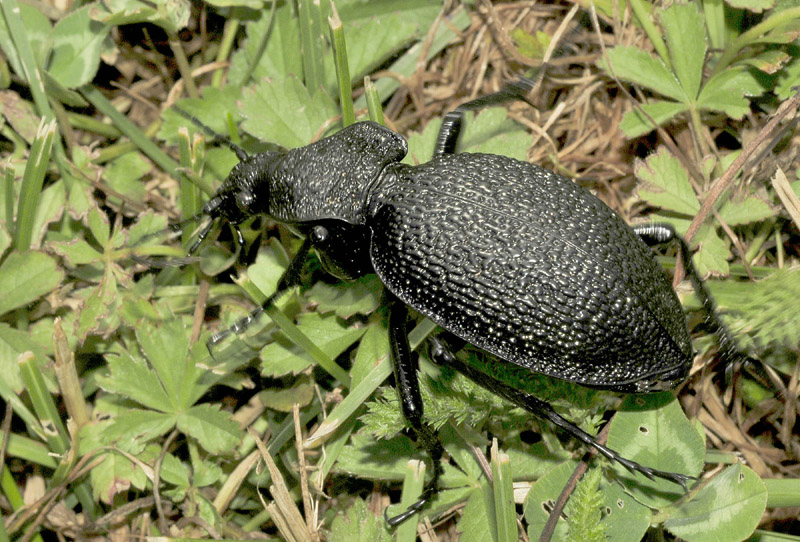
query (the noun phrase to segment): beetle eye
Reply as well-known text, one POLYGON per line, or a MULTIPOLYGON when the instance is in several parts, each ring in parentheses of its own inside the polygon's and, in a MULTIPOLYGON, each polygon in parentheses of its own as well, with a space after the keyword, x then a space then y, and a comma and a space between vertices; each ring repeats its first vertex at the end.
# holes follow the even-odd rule
POLYGON ((235 196, 236 204, 241 212, 248 213, 254 201, 254 197, 252 193, 248 191, 239 191, 235 196))

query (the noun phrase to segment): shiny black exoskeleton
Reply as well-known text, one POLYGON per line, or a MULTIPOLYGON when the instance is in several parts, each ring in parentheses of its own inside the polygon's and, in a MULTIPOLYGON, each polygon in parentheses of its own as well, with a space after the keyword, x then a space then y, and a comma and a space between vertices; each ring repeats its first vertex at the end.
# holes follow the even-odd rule
MULTIPOLYGON (((443 450, 434 431, 424 422, 416 370, 406 336, 407 306, 428 317, 448 332, 432 341, 431 354, 434 361, 451 365, 509 400, 550 421, 632 471, 668 479, 685 486, 689 476, 655 470, 623 458, 557 414, 549 404, 461 364, 452 350, 468 342, 520 367, 587 386, 627 392, 647 392, 673 388, 685 379, 692 364, 693 350, 682 309, 668 277, 647 246, 679 240, 687 272, 707 310, 714 307, 692 266, 687 247, 669 226, 630 227, 597 198, 568 179, 531 164, 496 155, 453 153, 463 111, 522 97, 529 87, 524 80, 493 95, 466 104, 445 118, 433 160, 415 167, 400 163, 408 148, 403 137, 373 122, 357 123, 313 144, 285 152, 268 152, 243 159, 204 209, 204 215, 237 223, 258 213, 293 227, 307 237, 268 303, 297 282, 309 251, 313 246, 327 272, 347 280, 375 272, 390 292, 390 332, 396 384, 406 419, 434 461, 434 471, 421 500, 389 523, 399 523, 423 507, 437 488, 443 450)), ((212 338, 212 344, 245 327, 251 318, 212 338)), ((709 320, 728 341, 723 328, 711 311, 709 320)))

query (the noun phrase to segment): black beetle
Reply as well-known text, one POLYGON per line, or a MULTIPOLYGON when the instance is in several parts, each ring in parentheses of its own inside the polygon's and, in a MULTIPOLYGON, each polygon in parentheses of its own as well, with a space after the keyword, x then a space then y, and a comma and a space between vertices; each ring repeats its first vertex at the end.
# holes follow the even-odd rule
MULTIPOLYGON (((690 476, 656 470, 623 458, 556 413, 549 404, 464 365, 452 353, 468 342, 502 359, 533 371, 591 387, 637 393, 671 389, 686 379, 694 357, 691 341, 680 302, 648 245, 679 241, 685 269, 708 315, 707 321, 720 338, 723 353, 734 354, 733 342, 714 312, 713 302, 693 267, 688 248, 669 226, 650 225, 631 228, 598 198, 568 179, 537 166, 498 155, 454 153, 464 111, 525 97, 532 83, 524 79, 498 92, 463 105, 445 117, 432 161, 414 166, 399 163, 408 151, 403 137, 374 122, 359 122, 313 144, 284 152, 266 152, 250 156, 230 143, 241 160, 200 213, 213 220, 202 230, 193 248, 204 238, 214 220, 220 218, 235 225, 259 213, 290 226, 306 238, 266 305, 298 282, 308 253, 313 246, 327 272, 346 280, 375 272, 388 290, 390 334, 395 380, 406 419, 433 460, 434 470, 420 500, 388 523, 395 525, 421 509, 437 489, 443 451, 435 431, 424 422, 416 370, 407 339, 408 305, 446 330, 431 342, 431 358, 454 368, 532 413, 550 421, 630 470, 674 481, 685 488, 690 476)), ((209 347, 245 328, 260 310, 210 340, 209 347)))

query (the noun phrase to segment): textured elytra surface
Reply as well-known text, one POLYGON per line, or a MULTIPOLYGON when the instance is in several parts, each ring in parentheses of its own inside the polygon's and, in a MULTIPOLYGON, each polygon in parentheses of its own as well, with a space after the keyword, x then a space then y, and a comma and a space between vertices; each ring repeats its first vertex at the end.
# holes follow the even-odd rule
POLYGON ((370 202, 371 254, 374 268, 387 287, 406 303, 465 340, 518 365, 559 378, 593 386, 624 389, 627 382, 654 381, 663 373, 689 371, 692 349, 682 310, 666 275, 646 245, 605 204, 573 182, 536 166, 496 155, 460 154, 440 157, 419 166, 392 165, 370 202))

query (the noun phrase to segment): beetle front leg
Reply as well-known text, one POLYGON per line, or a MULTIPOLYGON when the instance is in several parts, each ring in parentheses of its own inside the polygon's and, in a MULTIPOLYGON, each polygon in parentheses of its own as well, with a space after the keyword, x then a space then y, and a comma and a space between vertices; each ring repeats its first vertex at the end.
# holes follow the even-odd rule
POLYGON ((405 521, 424 507, 438 489, 438 484, 442 471, 441 460, 443 453, 443 448, 434 429, 423 421, 423 405, 420 392, 416 364, 413 360, 407 333, 407 322, 408 310, 404 304, 392 296, 389 308, 389 331, 395 383, 400 399, 403 414, 416 435, 417 440, 427 451, 433 463, 433 471, 430 481, 426 484, 421 497, 404 512, 386 520, 389 526, 393 527, 405 521))
POLYGON ((275 292, 267 298, 261 306, 255 309, 247 316, 239 320, 230 327, 213 335, 207 342, 207 347, 213 358, 212 349, 223 340, 227 337, 233 334, 239 334, 249 327, 249 325, 272 305, 278 297, 291 288, 301 283, 301 276, 304 265, 312 244, 311 238, 307 237, 302 244, 300 248, 279 280, 275 292))

